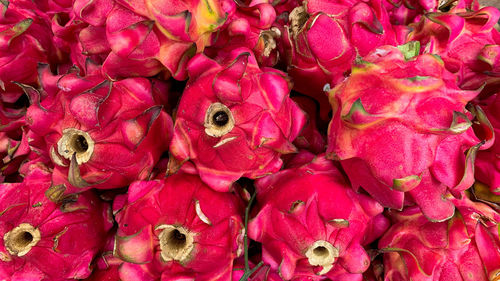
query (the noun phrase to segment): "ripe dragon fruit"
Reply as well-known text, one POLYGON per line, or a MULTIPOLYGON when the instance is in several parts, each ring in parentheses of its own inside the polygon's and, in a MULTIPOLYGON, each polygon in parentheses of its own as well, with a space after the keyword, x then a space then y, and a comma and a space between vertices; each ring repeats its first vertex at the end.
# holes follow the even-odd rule
POLYGON ((40 62, 47 62, 51 59, 56 59, 58 54, 52 43, 52 34, 50 28, 50 21, 48 17, 40 11, 36 9, 36 6, 30 7, 25 7, 17 5, 15 1, 12 3, 4 3, 0 4, 0 34, 1 38, 0 51, 0 66, 1 94, 2 98, 13 95, 19 96, 21 92, 19 87, 10 82, 13 81, 26 84, 37 85, 38 78, 37 65, 40 62))
POLYGON ((144 78, 131 78, 115 82, 104 79, 101 75, 79 77, 75 72, 57 77, 47 77, 42 91, 38 92, 32 88, 25 88, 32 96, 46 95, 43 101, 34 103, 28 110, 27 117, 29 128, 28 138, 31 147, 37 149, 39 154, 47 155, 55 166, 53 174, 54 185, 66 194, 80 192, 90 188, 102 188, 106 189, 123 187, 138 179, 146 179, 162 153, 167 150, 173 129, 172 120, 155 101, 155 96, 159 94, 151 81, 144 78), (55 79, 56 83, 51 84, 55 79))
MULTIPOLYGON (((397 47, 385 46, 376 50, 354 66, 351 76, 329 93, 334 115, 329 127, 328 144, 327 152, 330 158, 340 160, 355 190, 361 187, 387 208, 402 209, 405 201, 417 203, 426 217, 434 221, 442 221, 454 216, 454 205, 446 198, 447 190, 457 195, 474 184, 474 158, 479 148, 488 148, 493 143, 493 132, 488 132, 488 139, 483 140, 478 138, 473 131, 470 113, 465 109, 465 105, 477 95, 479 91, 470 91, 460 90, 456 84, 456 77, 446 70, 441 60, 435 56, 428 54, 413 57, 408 60, 397 47)), ((487 119, 478 117, 477 121, 483 121, 485 130, 489 130, 487 119)), ((419 49, 411 49, 409 44, 402 47, 417 53, 419 49)))
POLYGON ((128 194, 117 198, 114 205, 115 215, 118 226, 115 247, 115 255, 125 261, 119 268, 121 281, 138 280, 179 280, 230 280, 231 276, 233 259, 242 254, 243 223, 241 218, 242 204, 235 195, 230 193, 219 193, 212 190, 195 175, 180 173, 162 180, 135 182, 130 186, 128 194))
POLYGON ((493 193, 500 195, 500 113, 498 110, 500 107, 500 94, 497 94, 491 97, 488 105, 485 109, 485 113, 492 125, 496 136, 495 142, 491 148, 487 150, 478 152, 475 164, 476 170, 476 179, 488 185, 493 193))
POLYGON ((67 198, 60 204, 53 203, 44 195, 51 185, 51 176, 48 170, 39 165, 33 167, 22 183, 8 183, 0 184, 0 280, 70 280, 86 278, 91 274, 90 264, 105 242, 103 238, 112 226, 112 219, 109 205, 101 202, 92 193, 83 193, 77 196, 67 198))
POLYGON ((23 5, 17 2, 10 3, 6 2, 0 2, 0 49, 0 131, 20 131, 19 128, 24 125, 24 116, 26 112, 26 108, 27 100, 21 88, 15 83, 22 83, 34 86, 38 86, 38 73, 37 71, 39 62, 51 62, 56 63, 59 55, 58 50, 53 46, 50 27, 50 21, 48 17, 36 8, 32 2, 31 5, 23 5))
POLYGON ((217 36, 212 39, 211 47, 206 49, 205 53, 211 57, 216 57, 219 53, 239 47, 246 47, 252 50, 260 66, 273 66, 278 62, 279 56, 277 46, 279 40, 281 36, 281 31, 273 25, 276 19, 276 12, 271 1, 250 1, 247 3, 243 1, 234 1, 237 5, 233 18, 228 24, 226 28, 222 29, 217 36))
POLYGON ((391 24, 398 25, 408 25, 414 22, 419 20, 421 16, 430 12, 437 12, 440 3, 445 1, 433 0, 384 0, 383 3, 386 8, 388 12, 391 24))
POLYGON ((349 75, 352 64, 358 55, 365 56, 368 52, 381 45, 397 45, 396 36, 389 21, 387 13, 380 0, 363 1, 359 0, 325 1, 319 0, 305 1, 303 5, 296 8, 289 14, 289 23, 284 35, 287 45, 285 57, 288 67, 288 74, 295 80, 294 89, 301 93, 311 96, 320 102, 320 115, 322 119, 329 119, 327 115, 329 110, 327 98, 323 90, 325 84, 335 85, 349 75))
POLYGON ((74 5, 81 20, 90 25, 80 31, 79 36, 83 49, 90 54, 96 55, 106 53, 107 57, 103 63, 103 69, 110 77, 153 76, 165 67, 175 79, 182 80, 186 78, 186 63, 195 53, 203 51, 205 47, 211 43, 213 34, 219 31, 231 17, 236 7, 234 1, 220 0, 180 2, 170 1, 144 0, 119 0, 115 1, 107 0, 94 1, 78 0, 74 5))
POLYGON ((174 168, 177 162, 193 161, 202 180, 217 191, 228 191, 232 183, 241 177, 256 178, 279 170, 282 165, 281 154, 296 152, 296 148, 291 143, 299 134, 306 121, 305 113, 289 98, 290 84, 284 73, 270 68, 259 68, 256 59, 249 49, 237 48, 221 64, 201 54, 193 58, 188 65, 190 80, 180 100, 176 115, 174 134, 169 151, 176 160, 171 163, 174 168))
POLYGON ((257 197, 260 207, 257 215, 248 224, 248 234, 250 238, 262 243, 262 260, 274 270, 278 270, 280 277, 285 280, 324 280, 328 278, 335 280, 361 280, 362 274, 369 266, 370 260, 363 247, 374 240, 384 232, 388 226, 388 221, 382 214, 383 208, 377 202, 365 195, 355 193, 349 186, 343 176, 333 163, 322 155, 318 156, 305 152, 298 155, 298 159, 291 164, 292 168, 284 170, 256 181, 257 197))
POLYGON ((500 214, 483 203, 474 203, 464 196, 463 200, 455 200, 457 212, 450 220, 443 222, 430 222, 420 211, 417 207, 408 207, 400 213, 392 209, 389 213, 393 223, 389 230, 380 240, 379 247, 384 254, 385 281, 406 280, 426 281, 449 280, 492 281, 500 279, 500 242, 498 228, 500 221, 500 214))
POLYGON ((496 91, 500 83, 500 61, 494 61, 500 59, 499 53, 500 47, 500 32, 494 28, 500 18, 500 11, 494 7, 485 7, 477 11, 455 10, 455 13, 428 13, 417 23, 413 24, 414 31, 409 34, 408 40, 416 40, 422 43, 422 53, 430 53, 439 55, 444 62, 446 69, 459 76, 459 86, 464 89, 477 89, 486 85, 484 91, 496 91))
MULTIPOLYGON (((79 32, 78 37, 85 54, 105 56, 102 66, 103 72, 112 78, 139 76, 152 76, 157 74, 164 69, 159 56, 161 51, 161 36, 159 31, 154 26, 154 22, 142 16, 138 15, 126 8, 112 1, 105 0, 103 1, 95 1, 90 5, 85 1, 76 1, 74 7, 76 9, 78 3, 78 9, 81 20, 89 24, 79 32)), ((183 55, 175 53, 171 50, 169 56, 171 54, 173 63, 179 63, 175 61, 183 55)), ((175 75, 177 72, 172 67, 172 65, 166 65, 169 70, 175 75)))

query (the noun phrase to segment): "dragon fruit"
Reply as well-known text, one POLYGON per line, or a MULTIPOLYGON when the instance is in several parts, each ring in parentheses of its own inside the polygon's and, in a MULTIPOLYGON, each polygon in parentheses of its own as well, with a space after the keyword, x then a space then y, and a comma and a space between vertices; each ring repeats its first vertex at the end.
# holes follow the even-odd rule
POLYGON ((77 196, 69 197, 59 205, 50 201, 45 195, 51 185, 51 176, 48 170, 41 165, 33 166, 31 170, 22 183, 5 183, 0 185, 0 237, 2 237, 0 244, 0 280, 70 280, 86 278, 91 274, 90 264, 105 242, 104 238, 112 225, 112 219, 109 205, 102 203, 92 193, 83 193, 77 196))
POLYGON ((276 12, 271 1, 253 1, 248 3, 241 1, 234 1, 237 5, 232 21, 228 23, 227 27, 221 30, 217 36, 212 39, 211 47, 206 49, 205 53, 211 57, 215 57, 222 52, 240 47, 246 47, 252 50, 260 66, 273 66, 278 62, 279 56, 277 46, 281 36, 281 32, 278 27, 273 25, 276 19, 276 12))
POLYGON ((416 40, 421 42, 423 53, 432 53, 438 55, 443 59, 446 69, 458 75, 460 87, 466 89, 477 89, 487 83, 484 91, 496 91, 500 83, 499 73, 500 63, 498 59, 500 44, 500 32, 494 28, 500 18, 500 11, 494 7, 485 7, 477 11, 471 12, 457 9, 452 13, 428 13, 417 23, 413 24, 414 31, 409 34, 408 40, 416 40))
POLYGON ((308 122, 300 134, 295 140, 293 144, 300 149, 305 149, 317 154, 324 152, 326 147, 326 141, 324 137, 319 130, 320 129, 326 128, 327 124, 323 124, 320 119, 318 115, 318 110, 319 106, 312 98, 305 96, 301 96, 297 95, 297 96, 292 97, 292 100, 298 104, 308 115, 308 122))
POLYGON ((388 221, 382 214, 383 208, 377 202, 365 195, 355 193, 347 183, 343 176, 333 163, 322 155, 316 156, 310 153, 305 152, 298 155, 289 168, 256 181, 257 197, 260 207, 257 215, 248 224, 248 234, 250 238, 262 243, 262 260, 279 273, 284 280, 324 280, 328 278, 335 280, 361 280, 362 274, 369 266, 370 260, 363 247, 380 236, 388 226, 388 221))
MULTIPOLYGON (((329 127, 328 144, 327 152, 330 158, 340 160, 355 190, 361 187, 387 208, 402 209, 405 201, 416 203, 430 220, 442 221, 454 216, 454 205, 446 198, 447 190, 457 195, 474 184, 474 159, 477 152, 481 147, 485 149, 492 145, 493 139, 492 133, 488 133, 488 139, 479 139, 473 131, 470 113, 465 108, 466 104, 477 95, 479 91, 466 91, 458 88, 455 76, 446 70, 441 60, 430 54, 420 55, 407 60, 404 54, 397 47, 385 46, 376 50, 354 66, 351 76, 329 92, 334 115, 329 127)), ((412 50, 411 44, 400 47, 407 50, 407 58, 418 52, 418 48, 412 50)), ((489 129, 486 118, 476 118, 478 122, 482 120, 484 125, 480 128, 489 129)))
POLYGON ((90 25, 80 31, 79 37, 83 50, 91 55, 106 54, 103 69, 109 77, 152 76, 166 68, 175 79, 182 80, 186 78, 186 62, 197 52, 201 52, 212 40, 212 34, 218 32, 234 12, 236 6, 233 1, 223 0, 179 2, 148 0, 119 0, 115 1, 107 0, 94 1, 90 3, 84 0, 77 0, 74 5, 81 20, 90 25))
POLYGON ((476 170, 476 179, 488 185, 493 193, 500 195, 500 113, 497 111, 500 107, 500 94, 497 94, 491 97, 488 106, 485 107, 486 115, 493 126, 496 137, 494 144, 490 149, 478 152, 475 164, 476 170))
POLYGON ((407 25, 419 20, 421 16, 430 12, 437 12, 439 3, 445 1, 431 0, 384 0, 383 3, 386 8, 388 12, 391 24, 396 25, 407 25))
POLYGON ((48 77, 41 93, 32 88, 25 89, 34 96, 46 95, 43 101, 34 103, 28 110, 27 117, 29 128, 28 138, 30 145, 42 154, 49 156, 54 166, 53 179, 55 185, 67 194, 80 192, 90 188, 102 188, 106 189, 123 187, 138 179, 146 179, 162 153, 167 150, 173 129, 172 120, 155 101, 155 96, 159 94, 151 81, 144 78, 131 78, 114 82, 105 79, 100 75, 79 77, 75 72, 57 77, 48 77))
POLYGON ((114 205, 115 215, 118 226, 115 247, 115 255, 124 261, 119 270, 121 280, 159 280, 160 276, 162 280, 230 280, 231 276, 233 259, 242 254, 243 223, 241 218, 242 208, 241 201, 232 193, 219 193, 212 190, 195 175, 180 173, 161 180, 136 182, 131 185, 127 194, 117 198, 114 205))
POLYGON ((290 89, 289 81, 283 72, 269 68, 259 68, 256 59, 249 49, 239 48, 234 50, 220 63, 201 54, 193 58, 188 65, 190 79, 178 106, 172 142, 169 150, 176 161, 172 161, 172 168, 188 160, 193 161, 202 180, 217 191, 228 191, 232 183, 241 177, 256 178, 279 170, 282 165, 281 154, 296 152, 296 148, 291 143, 299 134, 306 121, 305 115, 301 110, 288 96, 290 89))
POLYGON ((38 63, 43 62, 57 62, 59 53, 52 43, 52 33, 50 27, 50 21, 48 17, 36 8, 35 4, 29 5, 23 5, 17 2, 9 3, 4 2, 0 3, 0 36, 1 40, 0 47, 0 131, 20 131, 19 128, 24 125, 24 116, 26 112, 27 99, 22 90, 16 83, 28 84, 34 86, 38 86, 38 63))
POLYGON ((393 223, 389 230, 380 240, 379 247, 384 254, 385 280, 430 280, 472 280, 476 281, 499 280, 500 274, 500 241, 498 231, 498 226, 500 222, 500 214, 483 203, 474 203, 465 197, 461 200, 455 200, 457 212, 450 220, 443 222, 430 222, 420 211, 418 207, 408 207, 400 213, 392 209, 389 213, 393 223))
POLYGON ((311 96, 320 102, 320 115, 322 119, 328 119, 327 115, 329 110, 327 98, 323 90, 325 84, 335 85, 349 75, 351 67, 357 56, 365 56, 368 52, 381 45, 397 45, 396 36, 389 21, 387 13, 380 0, 373 0, 367 1, 355 0, 331 1, 315 0, 304 2, 303 6, 296 7, 289 15, 289 24, 284 35, 288 46, 285 55, 288 67, 288 74, 295 80, 294 89, 301 93, 311 96))
POLYGON ((25 7, 17 5, 15 1, 12 3, 5 4, 0 4, 1 11, 0 16, 0 32, 2 40, 0 46, 0 75, 2 94, 1 92, 2 99, 8 96, 12 103, 18 98, 10 97, 13 95, 18 97, 22 92, 19 87, 13 84, 12 81, 33 85, 37 85, 38 78, 37 65, 40 62, 48 62, 51 58, 56 59, 58 54, 52 43, 52 35, 49 18, 35 7, 25 7))

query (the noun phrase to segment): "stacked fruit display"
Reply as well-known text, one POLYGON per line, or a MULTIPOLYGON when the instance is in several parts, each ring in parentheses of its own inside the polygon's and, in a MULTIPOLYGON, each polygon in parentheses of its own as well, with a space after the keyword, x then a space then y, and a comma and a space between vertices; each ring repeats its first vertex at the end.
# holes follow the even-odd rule
POLYGON ((500 12, 496 7, 481 5, 475 0, 254 0, 0 0, 0 275, 1 281, 120 280, 219 280, 448 281, 500 281, 500 12))

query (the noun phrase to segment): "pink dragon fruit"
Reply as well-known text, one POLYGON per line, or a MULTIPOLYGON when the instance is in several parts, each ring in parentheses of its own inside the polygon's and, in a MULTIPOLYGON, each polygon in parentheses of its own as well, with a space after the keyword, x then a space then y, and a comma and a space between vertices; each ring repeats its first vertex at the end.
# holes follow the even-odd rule
POLYGON ((86 278, 91 274, 90 266, 91 262, 105 242, 103 238, 112 226, 112 219, 109 206, 101 202, 92 193, 83 193, 77 196, 66 198, 60 205, 52 202, 45 195, 51 185, 51 174, 42 166, 38 165, 33 167, 22 183, 6 183, 0 185, 0 237, 2 237, 0 244, 0 280, 70 280, 86 278))
POLYGON ((32 148, 37 150, 39 154, 47 155, 55 166, 53 175, 54 185, 66 190, 65 194, 80 192, 92 187, 109 189, 123 187, 138 179, 146 179, 162 153, 167 150, 173 129, 172 120, 155 101, 158 89, 146 78, 131 78, 114 82, 106 80, 100 75, 81 77, 73 73, 56 77, 48 77, 41 93, 27 87, 26 91, 34 92, 33 96, 48 95, 42 102, 36 102, 28 109, 27 118, 29 125, 28 139, 32 148))
POLYGON ((465 197, 461 200, 454 200, 457 205, 457 213, 450 220, 443 222, 430 222, 420 211, 417 207, 409 207, 401 212, 391 210, 389 213, 393 224, 379 242, 379 247, 384 254, 385 281, 406 280, 431 281, 464 280, 477 281, 500 280, 500 242, 498 228, 500 221, 500 214, 483 203, 474 203, 465 197))
MULTIPOLYGON (((454 206, 446 197, 447 190, 457 195, 474 184, 474 158, 484 141, 483 149, 489 148, 493 141, 493 135, 490 131, 486 140, 479 139, 473 131, 470 113, 465 109, 465 105, 477 95, 477 91, 460 90, 456 84, 456 76, 446 70, 441 60, 430 54, 421 55, 408 60, 397 47, 385 46, 376 50, 354 66, 351 76, 329 93, 334 115, 329 127, 328 144, 327 152, 330 158, 340 160, 356 191, 360 186, 387 208, 402 209, 405 200, 415 202, 429 219, 436 221, 446 220, 454 215, 454 206)), ((478 118, 478 122, 483 120, 483 130, 489 130, 487 118, 478 118)), ((401 49, 407 48, 417 54, 419 49, 412 49, 405 45, 401 49)))
POLYGON ((89 24, 78 34, 84 53, 95 55, 107 55, 103 64, 103 71, 112 78, 136 76, 152 76, 166 68, 174 78, 182 80, 186 78, 186 62, 197 52, 201 52, 212 40, 212 34, 218 32, 234 12, 236 6, 233 1, 221 0, 178 2, 172 1, 142 0, 116 0, 102 0, 89 3, 85 0, 76 0, 74 6, 78 18, 89 24))
POLYGON ((388 12, 391 24, 398 25, 407 25, 419 20, 421 16, 430 12, 438 12, 438 6, 445 1, 433 0, 384 0, 383 2, 388 12))
MULTIPOLYGON (((232 281, 248 280, 255 281, 282 281, 282 280, 277 272, 272 270, 269 265, 263 265, 256 269, 254 273, 247 279, 242 279, 244 275, 244 271, 245 267, 243 258, 237 258, 234 263, 232 277, 232 281)), ((249 269, 254 269, 255 265, 250 260, 249 265, 249 269)))
POLYGON ((483 92, 492 90, 496 91, 500 83, 500 63, 499 59, 500 41, 500 32, 494 28, 500 18, 500 11, 494 7, 485 7, 477 11, 471 12, 463 10, 454 10, 454 13, 428 13, 417 23, 413 25, 414 31, 409 34, 408 40, 417 40, 421 42, 423 53, 431 53, 439 55, 444 61, 446 69, 459 76, 459 87, 466 89, 477 89, 487 84, 483 92))
POLYGON ((493 126, 496 137, 494 144, 490 149, 478 152, 476 160, 476 179, 488 185, 493 193, 500 195, 500 113, 498 110, 500 107, 500 94, 497 94, 491 97, 488 106, 485 107, 486 115, 493 126))
POLYGON ((115 246, 115 255, 125 261, 119 268, 119 274, 122 281, 137 280, 160 280, 230 280, 232 269, 233 259, 241 255, 243 249, 242 237, 243 233, 242 204, 235 195, 230 193, 219 193, 212 190, 195 175, 180 173, 162 180, 135 182, 130 187, 127 195, 116 198, 114 206, 118 229, 115 246))
POLYGON ((363 1, 359 0, 325 1, 321 0, 305 1, 303 6, 296 7, 289 15, 289 24, 284 35, 288 46, 285 55, 288 67, 288 74, 295 80, 294 89, 304 94, 311 96, 320 102, 320 115, 322 119, 329 119, 327 115, 329 110, 327 98, 323 90, 325 84, 335 85, 349 75, 352 64, 358 55, 365 56, 368 52, 381 45, 397 45, 396 36, 389 21, 387 13, 380 0, 363 1))
POLYGON ((123 261, 117 257, 114 256, 113 253, 115 243, 115 239, 116 231, 110 231, 107 239, 106 244, 102 249, 100 254, 95 262, 95 268, 92 273, 92 275, 84 280, 89 281, 115 281, 120 280, 119 274, 118 270, 123 261))
POLYGON ((281 36, 281 32, 278 27, 272 25, 276 19, 276 12, 271 1, 235 1, 237 8, 233 16, 233 20, 214 38, 210 48, 206 49, 205 53, 211 57, 216 57, 221 52, 239 47, 246 47, 252 50, 260 66, 273 66, 278 62, 279 56, 277 46, 281 36))
POLYGON ((292 100, 298 104, 308 115, 308 122, 300 134, 295 140, 293 144, 300 149, 305 149, 316 154, 319 154, 324 152, 326 148, 326 140, 324 136, 320 133, 320 130, 326 128, 327 124, 322 123, 318 115, 318 111, 319 105, 312 98, 305 96, 301 96, 297 95, 297 96, 292 97, 292 100))
POLYGON ((283 280, 324 280, 328 278, 332 280, 362 280, 362 274, 369 266, 370 260, 363 247, 383 234, 388 226, 388 221, 382 214, 383 208, 377 202, 365 195, 355 193, 349 186, 341 173, 334 164, 322 155, 316 156, 309 153, 299 154, 289 169, 284 170, 256 181, 257 196, 260 207, 257 215, 249 222, 248 233, 250 238, 262 243, 262 260, 279 273, 283 280))
POLYGON ((202 180, 217 191, 228 191, 232 183, 241 177, 256 178, 279 170, 282 165, 281 154, 296 152, 296 148, 291 143, 299 134, 306 121, 304 113, 288 96, 290 89, 289 81, 283 72, 269 68, 260 69, 255 58, 249 49, 242 48, 233 50, 230 55, 220 63, 201 54, 191 60, 188 67, 190 79, 177 109, 173 140, 169 150, 176 161, 172 161, 172 168, 178 162, 193 161, 202 180))
POLYGON ((14 1, 13 3, 3 2, 0 3, 0 131, 20 131, 19 128, 24 125, 24 116, 26 112, 27 100, 21 88, 15 83, 22 83, 34 86, 38 86, 38 63, 43 62, 57 62, 59 53, 52 43, 52 33, 50 29, 50 20, 45 14, 38 10, 34 4, 28 5, 22 5, 21 1, 14 1))
POLYGON ((19 7, 14 0, 14 3, 0 4, 1 11, 0 16, 0 34, 1 38, 0 51, 0 75, 2 94, 1 92, 2 99, 6 98, 12 102, 17 100, 14 96, 19 97, 22 93, 19 87, 13 84, 12 81, 36 86, 38 81, 37 64, 40 62, 47 62, 51 59, 57 59, 57 51, 52 44, 51 38, 52 34, 50 27, 50 20, 45 14, 38 10, 34 4, 30 7, 19 7))

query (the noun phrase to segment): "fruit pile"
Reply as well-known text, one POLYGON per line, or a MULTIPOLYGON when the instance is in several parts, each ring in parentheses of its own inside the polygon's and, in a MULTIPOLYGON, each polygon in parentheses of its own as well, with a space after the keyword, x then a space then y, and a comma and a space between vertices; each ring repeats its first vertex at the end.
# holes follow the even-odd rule
POLYGON ((66 280, 119 281, 215 280, 226 281, 330 280, 335 281, 500 281, 500 12, 497 7, 482 5, 473 0, 31 0, 0 0, 0 213, 0 281, 59 281, 66 280))

